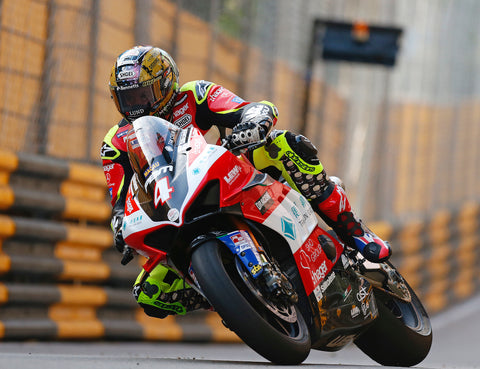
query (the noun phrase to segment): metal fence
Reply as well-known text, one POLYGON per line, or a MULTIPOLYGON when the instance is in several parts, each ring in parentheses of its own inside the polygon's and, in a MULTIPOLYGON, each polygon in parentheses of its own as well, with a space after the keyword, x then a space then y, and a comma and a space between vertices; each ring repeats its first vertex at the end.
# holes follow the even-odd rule
POLYGON ((358 213, 365 219, 383 219, 400 222, 407 219, 427 217, 441 209, 456 209, 466 202, 478 202, 480 171, 477 165, 480 109, 478 70, 480 66, 478 14, 480 3, 474 0, 406 0, 394 2, 387 0, 194 0, 1 0, 0 5, 0 144, 3 149, 97 163, 99 146, 105 133, 120 118, 110 99, 107 83, 111 67, 117 55, 134 44, 153 44, 168 50, 178 62, 182 83, 194 79, 208 79, 222 84, 249 100, 267 99, 275 103, 280 109, 279 127, 297 131, 305 125, 307 134, 319 149, 321 160, 329 173, 343 177, 358 213), (404 29, 398 64, 392 69, 348 63, 315 62, 306 122, 301 121, 306 77, 305 68, 313 19, 317 17, 342 20, 363 20, 370 23, 395 25, 404 29))

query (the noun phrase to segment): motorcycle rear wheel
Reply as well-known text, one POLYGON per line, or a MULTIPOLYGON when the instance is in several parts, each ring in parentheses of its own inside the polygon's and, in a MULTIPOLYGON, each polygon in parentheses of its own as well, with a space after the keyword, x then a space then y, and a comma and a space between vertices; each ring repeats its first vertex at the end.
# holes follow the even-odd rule
POLYGON ((407 282, 398 274, 411 297, 410 303, 379 289, 375 288, 374 293, 378 308, 378 317, 367 331, 355 340, 355 344, 366 354, 381 365, 390 366, 413 366, 423 361, 430 351, 432 340, 432 330, 430 320, 426 311, 421 302, 407 282))
POLYGON ((192 256, 192 264, 195 274, 204 294, 228 327, 233 331, 251 348, 266 359, 276 364, 289 365, 299 364, 305 360, 309 354, 311 346, 308 328, 299 310, 295 305, 291 305, 290 321, 282 320, 279 314, 275 314, 272 308, 274 302, 264 300, 265 304, 251 293, 251 283, 244 280, 245 276, 241 275, 234 257, 227 249, 214 240, 209 240, 195 249, 192 256), (292 316, 297 318, 292 321, 292 316))

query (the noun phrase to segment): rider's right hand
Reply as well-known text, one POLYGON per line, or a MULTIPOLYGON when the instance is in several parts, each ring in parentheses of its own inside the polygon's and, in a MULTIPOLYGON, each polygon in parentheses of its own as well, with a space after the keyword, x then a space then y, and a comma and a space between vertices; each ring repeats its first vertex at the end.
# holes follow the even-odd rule
POLYGON ((126 243, 125 242, 123 238, 122 231, 121 229, 117 231, 119 232, 115 232, 114 237, 114 244, 116 249, 121 253, 123 253, 125 248, 126 243))
POLYGON ((121 253, 123 253, 125 248, 126 243, 125 242, 123 238, 122 230, 123 216, 115 215, 112 219, 111 223, 112 229, 114 233, 114 245, 117 250, 121 253))

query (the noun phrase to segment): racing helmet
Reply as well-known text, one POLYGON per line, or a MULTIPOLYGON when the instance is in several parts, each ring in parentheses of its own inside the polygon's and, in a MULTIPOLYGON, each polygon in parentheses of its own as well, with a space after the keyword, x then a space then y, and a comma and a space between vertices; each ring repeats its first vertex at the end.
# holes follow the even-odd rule
POLYGON ((172 113, 175 98, 179 88, 179 74, 178 69, 174 61, 168 53, 162 49, 150 46, 136 46, 119 55, 112 69, 109 84, 111 95, 119 112, 130 122, 142 116, 153 115, 169 120, 172 113))

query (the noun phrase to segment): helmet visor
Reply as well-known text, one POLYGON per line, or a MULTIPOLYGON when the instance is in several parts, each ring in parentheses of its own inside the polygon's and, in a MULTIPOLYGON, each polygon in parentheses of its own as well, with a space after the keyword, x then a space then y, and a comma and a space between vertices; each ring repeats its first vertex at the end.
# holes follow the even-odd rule
POLYGON ((141 116, 149 115, 153 111, 155 110, 159 103, 164 97, 161 91, 158 87, 158 83, 154 83, 147 86, 141 86, 129 89, 123 89, 117 88, 112 95, 119 110, 128 120, 132 121, 141 116))

